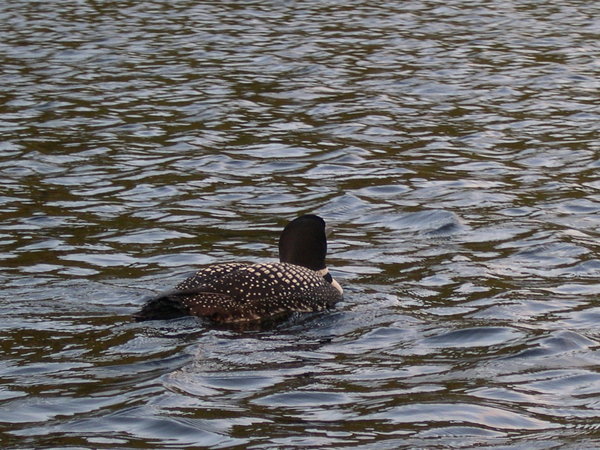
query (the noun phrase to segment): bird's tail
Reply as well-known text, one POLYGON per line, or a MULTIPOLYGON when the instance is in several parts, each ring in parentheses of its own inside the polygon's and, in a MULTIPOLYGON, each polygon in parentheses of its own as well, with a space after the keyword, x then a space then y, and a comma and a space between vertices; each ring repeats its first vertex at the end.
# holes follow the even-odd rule
POLYGON ((149 320, 166 320, 189 315, 189 308, 184 305, 181 301, 182 296, 190 295, 189 293, 182 291, 171 291, 147 300, 146 302, 139 312, 133 315, 134 320, 138 322, 149 320))

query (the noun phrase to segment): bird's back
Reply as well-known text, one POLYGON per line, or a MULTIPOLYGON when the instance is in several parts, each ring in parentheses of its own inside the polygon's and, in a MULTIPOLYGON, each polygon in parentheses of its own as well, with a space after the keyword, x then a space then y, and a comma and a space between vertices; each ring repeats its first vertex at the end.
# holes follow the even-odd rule
POLYGON ((149 301, 137 317, 138 321, 155 318, 154 311, 160 311, 160 318, 165 318, 165 309, 172 309, 174 314, 169 317, 187 314, 209 318, 217 322, 233 322, 252 321, 272 318, 294 312, 307 312, 324 310, 341 299, 341 293, 327 281, 316 271, 297 265, 286 263, 273 263, 251 264, 228 263, 212 265, 200 270, 176 286, 175 290, 149 301))

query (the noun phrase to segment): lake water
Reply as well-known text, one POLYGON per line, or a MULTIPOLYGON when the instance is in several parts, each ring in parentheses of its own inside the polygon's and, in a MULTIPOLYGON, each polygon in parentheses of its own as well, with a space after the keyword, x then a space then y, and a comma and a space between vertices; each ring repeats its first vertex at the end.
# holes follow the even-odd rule
POLYGON ((322 0, 190 1, 53 1, 11 0, 0 3, 0 235, 2 260, 0 314, 0 439, 3 448, 296 448, 598 448, 600 441, 600 3, 592 1, 322 0), (230 330, 194 319, 134 323, 130 318, 148 296, 175 285, 196 268, 212 262, 275 260, 279 230, 292 218, 311 211, 324 217, 332 228, 328 265, 345 289, 345 300, 329 313, 296 316, 269 329, 230 330))

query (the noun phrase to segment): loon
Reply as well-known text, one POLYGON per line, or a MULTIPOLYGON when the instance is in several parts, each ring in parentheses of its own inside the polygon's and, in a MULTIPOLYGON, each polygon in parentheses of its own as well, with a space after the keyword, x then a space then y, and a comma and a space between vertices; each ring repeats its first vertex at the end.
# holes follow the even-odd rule
POLYGON ((311 214, 301 216, 289 222, 280 235, 279 244, 279 263, 259 263, 255 264, 233 263, 222 263, 207 266, 177 285, 174 290, 150 299, 134 317, 136 321, 168 319, 189 315, 207 318, 217 323, 239 323, 272 319, 295 312, 308 312, 321 311, 329 308, 342 299, 343 289, 332 277, 325 264, 327 245, 325 220, 316 215, 311 214))

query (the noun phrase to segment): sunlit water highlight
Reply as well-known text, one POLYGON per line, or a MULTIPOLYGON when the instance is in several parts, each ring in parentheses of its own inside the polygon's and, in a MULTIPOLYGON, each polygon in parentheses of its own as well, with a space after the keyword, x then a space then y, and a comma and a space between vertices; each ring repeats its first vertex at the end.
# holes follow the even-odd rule
POLYGON ((391 1, 220 2, 156 1, 43 2, 11 0, 0 5, 0 173, 0 239, 2 246, 0 437, 4 448, 325 447, 401 448, 410 447, 594 448, 600 445, 600 344, 599 172, 600 5, 582 0, 557 2, 391 1), (322 215, 333 229, 328 262, 345 289, 345 301, 328 313, 298 316, 268 329, 243 331, 217 327, 192 319, 136 324, 130 318, 148 295, 173 286, 196 267, 218 261, 273 261, 278 233, 287 220, 308 211, 322 215))

